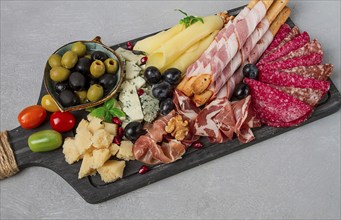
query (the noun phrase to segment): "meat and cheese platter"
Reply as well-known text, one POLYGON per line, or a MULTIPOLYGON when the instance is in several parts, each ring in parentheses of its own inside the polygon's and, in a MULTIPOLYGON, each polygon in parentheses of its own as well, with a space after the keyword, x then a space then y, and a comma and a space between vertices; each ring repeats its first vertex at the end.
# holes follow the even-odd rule
POLYGON ((29 106, 18 113, 19 127, 0 133, 0 179, 5 179, 28 167, 41 166, 53 170, 67 182, 89 203, 99 203, 139 188, 294 129, 339 111, 341 95, 329 78, 333 71, 333 64, 324 63, 322 46, 317 39, 313 39, 290 19, 291 10, 287 5, 289 0, 251 0, 248 5, 204 17, 189 15, 181 9, 177 11, 185 16, 171 28, 109 47, 105 46, 99 36, 90 41, 74 41, 59 48, 47 59, 40 96, 36 105, 29 106))

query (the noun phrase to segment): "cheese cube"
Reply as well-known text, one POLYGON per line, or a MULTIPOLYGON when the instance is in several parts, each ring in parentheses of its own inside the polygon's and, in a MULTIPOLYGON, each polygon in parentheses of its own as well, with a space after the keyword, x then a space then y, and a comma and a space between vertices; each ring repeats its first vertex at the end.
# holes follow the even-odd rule
POLYGON ((126 71, 125 78, 129 80, 136 78, 140 73, 141 72, 141 68, 134 62, 130 61, 127 61, 126 64, 126 71))
POLYGON ((118 125, 116 124, 111 123, 103 122, 104 126, 104 129, 111 134, 111 135, 116 136, 117 134, 118 125))
POLYGON ((126 114, 129 118, 129 121, 139 121, 143 120, 143 114, 139 97, 138 96, 135 86, 128 82, 127 82, 122 86, 122 90, 120 93, 119 98, 122 103, 123 107, 122 109, 126 114))
POLYGON ((78 125, 77 130, 76 128, 76 133, 78 133, 81 128, 87 128, 89 124, 89 123, 87 120, 83 119, 82 119, 78 125))
POLYGON ((130 83, 135 86, 136 89, 140 89, 141 87, 145 85, 146 82, 145 79, 141 78, 143 77, 138 76, 137 77, 131 80, 129 80, 130 83))
POLYGON ((75 143, 77 147, 80 154, 82 154, 92 146, 92 140, 91 142, 92 135, 90 131, 86 128, 85 127, 81 127, 75 137, 75 143))
POLYGON ((94 132, 94 134, 91 139, 92 143, 95 148, 108 148, 111 144, 113 140, 114 136, 110 134, 110 133, 103 129, 99 129, 94 132))
POLYGON ((90 131, 93 135, 95 131, 100 129, 103 128, 104 128, 104 124, 102 124, 102 119, 95 117, 90 121, 90 122, 88 126, 89 131, 90 131))
POLYGON ((96 171, 95 170, 91 168, 92 164, 92 153, 87 151, 87 152, 84 153, 84 155, 80 169, 78 176, 79 180, 80 179, 86 176, 95 174, 96 171))
POLYGON ((74 138, 67 137, 64 141, 63 148, 63 152, 65 156, 65 159, 68 164, 72 164, 80 159, 82 156, 79 152, 77 146, 76 147, 76 142, 74 138))
POLYGON ((133 154, 132 147, 133 149, 133 143, 130 141, 122 141, 120 146, 119 149, 118 153, 116 155, 117 158, 126 160, 127 161, 131 160, 135 160, 135 158, 133 154))
POLYGON ((102 181, 103 181, 106 183, 112 182, 118 179, 123 177, 123 174, 125 166, 125 161, 108 160, 104 165, 97 170, 101 177, 102 181))
POLYGON ((112 156, 115 156, 119 150, 119 146, 116 144, 111 144, 109 148, 110 152, 112 156))
POLYGON ((91 168, 96 169, 102 167, 105 162, 111 157, 111 153, 109 149, 96 149, 92 151, 92 161, 91 168))

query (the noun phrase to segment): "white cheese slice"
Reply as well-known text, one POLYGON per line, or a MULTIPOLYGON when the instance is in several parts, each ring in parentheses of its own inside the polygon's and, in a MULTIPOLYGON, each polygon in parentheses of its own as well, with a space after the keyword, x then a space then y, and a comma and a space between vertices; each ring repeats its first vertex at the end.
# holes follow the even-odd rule
POLYGON ((131 61, 127 61, 126 64, 126 74, 125 78, 129 80, 131 80, 135 78, 140 74, 141 68, 135 63, 131 61))
POLYGON ((119 99, 122 102, 123 106, 123 110, 129 118, 129 121, 139 121, 143 120, 143 114, 139 97, 138 96, 137 91, 134 85, 133 85, 127 81, 122 85, 122 91, 120 92, 119 99))
POLYGON ((132 52, 132 51, 124 49, 124 48, 119 47, 115 52, 122 56, 125 60, 130 61, 133 63, 138 64, 139 64, 142 57, 145 57, 142 55, 137 55, 132 52))
POLYGON ((139 76, 137 76, 137 77, 131 80, 129 80, 130 83, 136 87, 136 89, 140 89, 141 87, 145 85, 146 82, 145 79, 139 76))

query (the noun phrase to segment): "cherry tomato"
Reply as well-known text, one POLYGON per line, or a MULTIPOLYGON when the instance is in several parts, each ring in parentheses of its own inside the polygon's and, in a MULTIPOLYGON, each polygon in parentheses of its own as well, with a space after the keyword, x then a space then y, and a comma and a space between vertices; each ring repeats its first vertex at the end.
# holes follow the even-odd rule
POLYGON ((21 111, 18 116, 18 120, 22 128, 27 129, 32 129, 37 127, 41 125, 44 121, 47 115, 46 111, 42 106, 38 105, 34 105, 26 108, 21 111))
POLYGON ((53 129, 59 132, 66 132, 72 130, 75 125, 76 121, 75 118, 72 113, 68 112, 63 112, 57 111, 52 114, 50 118, 50 124, 52 128, 53 129))

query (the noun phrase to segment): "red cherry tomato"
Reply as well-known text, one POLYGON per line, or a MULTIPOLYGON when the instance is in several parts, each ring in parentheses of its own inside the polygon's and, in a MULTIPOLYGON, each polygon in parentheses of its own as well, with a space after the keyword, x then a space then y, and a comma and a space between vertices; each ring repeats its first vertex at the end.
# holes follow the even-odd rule
POLYGON ((66 132, 72 130, 74 127, 76 122, 75 118, 72 113, 68 112, 63 112, 57 111, 52 114, 50 118, 50 124, 52 128, 53 129, 59 132, 66 132))
POLYGON ((22 128, 27 129, 31 129, 36 128, 41 125, 44 121, 47 115, 46 111, 42 106, 38 105, 34 105, 26 108, 21 111, 18 116, 18 120, 22 128))

